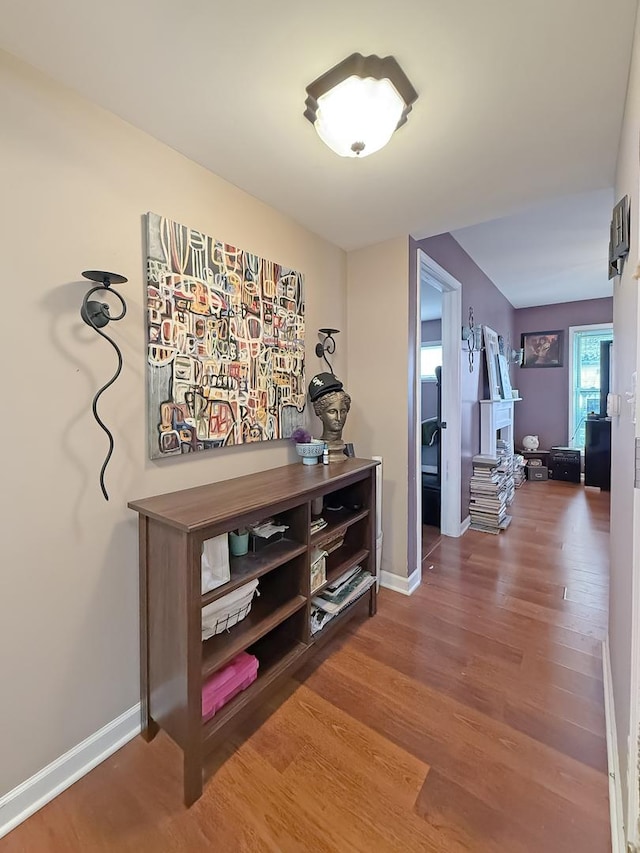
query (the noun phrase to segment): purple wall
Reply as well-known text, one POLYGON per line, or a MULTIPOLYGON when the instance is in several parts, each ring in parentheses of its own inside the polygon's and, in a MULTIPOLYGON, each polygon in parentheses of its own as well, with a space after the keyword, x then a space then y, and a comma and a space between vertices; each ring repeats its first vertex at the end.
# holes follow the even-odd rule
POLYGON ((440 342, 442 338, 442 334, 441 330, 442 322, 439 318, 435 320, 430 320, 422 321, 421 326, 421 343, 432 342, 440 342))
POLYGON ((511 370, 512 385, 519 390, 522 401, 515 404, 515 445, 520 448, 523 435, 531 434, 539 435, 541 449, 548 449, 553 446, 564 446, 568 444, 569 390, 569 326, 574 326, 613 322, 613 298, 596 299, 519 309, 515 310, 514 333, 514 348, 519 347, 521 333, 561 329, 565 331, 564 340, 563 366, 555 368, 520 368, 513 366, 511 370))
MULTIPOLYGON (((421 420, 437 416, 437 386, 435 382, 422 381, 421 386, 421 420)), ((440 342, 442 338, 441 325, 441 320, 435 320, 423 321, 421 325, 421 343, 434 342, 440 342)))
POLYGON ((520 393, 523 401, 515 404, 515 447, 522 447, 522 435, 537 435, 540 439, 540 448, 547 450, 555 445, 565 446, 569 441, 569 326, 585 326, 595 323, 613 323, 613 297, 602 299, 585 299, 580 302, 562 302, 556 305, 540 305, 534 308, 518 308, 515 313, 514 331, 516 335, 515 342, 519 347, 522 332, 541 332, 564 329, 563 367, 511 367, 511 383, 520 393))
MULTIPOLYGON (((410 241, 410 256, 415 267, 416 249, 420 248, 462 284, 462 323, 467 324, 469 307, 473 307, 475 325, 487 325, 503 336, 508 337, 514 342, 514 310, 511 304, 450 234, 446 233, 419 241, 410 241)), ((472 457, 479 452, 480 444, 479 428, 480 414, 478 401, 485 398, 484 387, 486 376, 483 360, 476 353, 473 373, 469 372, 467 355, 461 348, 461 388, 462 396, 461 419, 462 453, 461 494, 461 521, 468 515, 469 497, 469 483, 472 472, 472 457)))

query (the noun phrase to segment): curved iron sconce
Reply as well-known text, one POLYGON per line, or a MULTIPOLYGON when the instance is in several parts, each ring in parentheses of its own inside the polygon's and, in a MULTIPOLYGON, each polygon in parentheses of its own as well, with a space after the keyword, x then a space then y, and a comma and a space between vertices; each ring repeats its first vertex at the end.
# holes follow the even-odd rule
POLYGON ((324 340, 316 345, 315 352, 317 357, 324 359, 332 375, 334 374, 333 368, 328 359, 326 354, 332 355, 335 352, 336 344, 335 340, 333 336, 339 333, 339 330, 330 328, 322 328, 318 331, 325 336, 324 340))
POLYGON ((475 325, 473 307, 469 307, 468 325, 462 327, 462 340, 466 342, 468 350, 469 372, 473 374, 474 366, 474 357, 476 352, 481 352, 483 348, 483 333, 481 325, 475 325))
POLYGON ((95 420, 107 435, 109 440, 109 448, 100 472, 100 484, 105 500, 110 500, 104 482, 105 471, 114 449, 114 442, 113 435, 98 414, 97 407, 98 400, 104 391, 114 383, 120 374, 123 362, 121 351, 115 342, 102 330, 111 320, 116 321, 121 319, 125 316, 127 308, 124 298, 110 285, 126 283, 128 279, 122 275, 103 271, 90 270, 82 272, 83 277, 98 284, 90 288, 83 300, 80 313, 83 321, 92 327, 97 333, 111 344, 117 355, 118 362, 116 371, 110 380, 101 387, 95 395, 92 402, 92 409, 95 420), (116 316, 111 316, 109 304, 92 299, 92 295, 101 290, 106 290, 116 296, 122 307, 121 313, 116 316))

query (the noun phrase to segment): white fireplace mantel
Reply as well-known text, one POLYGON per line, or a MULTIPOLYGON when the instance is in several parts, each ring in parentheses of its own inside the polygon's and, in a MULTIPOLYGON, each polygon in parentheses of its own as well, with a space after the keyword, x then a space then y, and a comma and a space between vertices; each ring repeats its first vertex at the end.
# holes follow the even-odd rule
POLYGON ((480 400, 481 413, 480 426, 480 453, 488 455, 496 456, 496 445, 498 438, 506 442, 511 453, 513 453, 514 447, 513 416, 514 412, 514 403, 522 398, 515 398, 511 400, 480 400))

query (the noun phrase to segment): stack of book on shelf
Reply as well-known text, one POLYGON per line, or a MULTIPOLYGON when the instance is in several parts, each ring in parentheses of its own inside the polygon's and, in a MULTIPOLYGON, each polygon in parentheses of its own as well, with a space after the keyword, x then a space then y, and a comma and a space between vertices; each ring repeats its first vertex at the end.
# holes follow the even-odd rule
POLYGON ((323 529, 327 526, 327 522, 323 517, 319 517, 311 522, 310 531, 312 535, 318 532, 323 529))
POLYGON ((333 618, 367 591, 376 580, 368 571, 357 565, 332 582, 318 595, 312 598, 311 617, 311 630, 313 634, 317 633, 333 618))
POLYGON ((508 527, 512 518, 507 514, 509 487, 513 488, 513 480, 508 465, 498 456, 484 455, 480 454, 473 457, 473 475, 470 482, 470 516, 472 529, 496 534, 508 527))

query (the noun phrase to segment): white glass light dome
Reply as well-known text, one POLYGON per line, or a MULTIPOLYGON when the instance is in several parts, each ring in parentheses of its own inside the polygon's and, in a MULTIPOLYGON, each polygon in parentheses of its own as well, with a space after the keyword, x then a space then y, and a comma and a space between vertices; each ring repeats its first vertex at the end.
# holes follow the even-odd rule
POLYGON ((395 130, 405 123, 418 95, 394 57, 365 56, 354 53, 322 75, 307 87, 305 117, 314 125, 319 136, 334 152, 344 157, 365 157, 379 150, 388 143, 395 130))
POLYGON ((345 157, 365 157, 379 150, 388 143, 400 120, 405 105, 403 100, 389 79, 360 78, 354 75, 345 80, 319 98, 315 127, 319 136, 334 152, 345 157))

